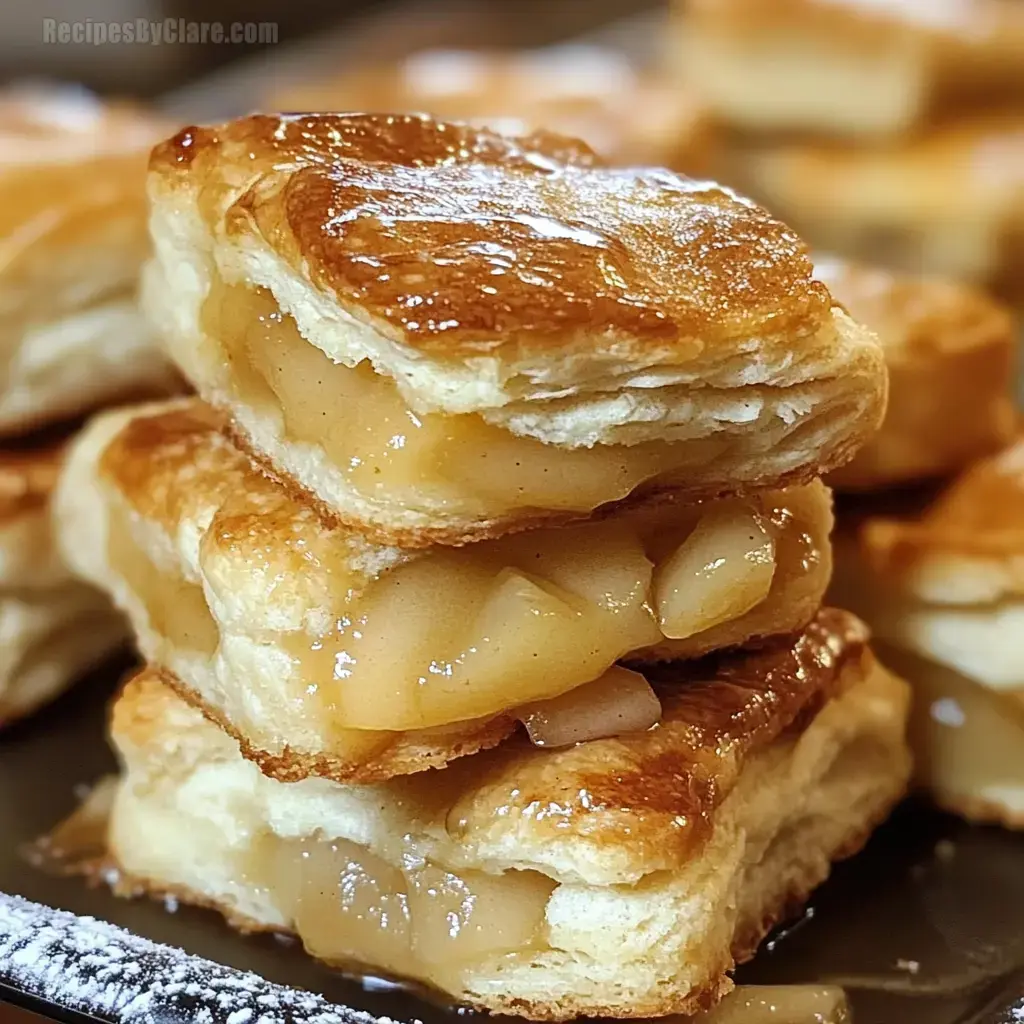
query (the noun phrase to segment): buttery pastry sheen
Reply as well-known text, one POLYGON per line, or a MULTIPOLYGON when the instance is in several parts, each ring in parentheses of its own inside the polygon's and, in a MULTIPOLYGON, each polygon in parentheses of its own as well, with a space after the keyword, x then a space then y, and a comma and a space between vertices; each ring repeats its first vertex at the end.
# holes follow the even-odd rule
MULTIPOLYGON (((373 544, 351 528, 323 519, 311 501, 262 475, 222 433, 223 419, 198 400, 110 412, 95 419, 74 446, 56 502, 64 556, 81 576, 108 591, 129 615, 145 657, 172 670, 189 698, 236 735, 267 773, 288 779, 313 774, 361 781, 421 770, 499 742, 521 718, 533 732, 536 715, 570 721, 594 701, 620 700, 623 685, 643 703, 646 686, 612 663, 689 657, 800 628, 816 614, 830 575, 831 499, 820 483, 688 506, 668 502, 568 527, 538 530, 460 548, 404 549, 373 544)), ((658 719, 657 704, 649 699, 647 726, 658 719)))
POLYGON ((726 972, 753 952, 764 933, 827 876, 831 860, 854 853, 902 793, 910 765, 904 739, 907 687, 873 661, 859 622, 843 612, 825 611, 801 634, 773 641, 762 650, 667 667, 656 684, 665 707, 662 724, 648 731, 544 752, 514 740, 441 771, 364 787, 311 778, 288 786, 267 778, 240 756, 234 741, 176 695, 165 677, 150 669, 128 685, 114 709, 112 732, 124 768, 111 820, 111 853, 130 881, 150 890, 217 907, 240 927, 295 931, 311 953, 329 962, 416 977, 475 1007, 554 1021, 585 1015, 633 1017, 691 1012, 710 1005, 733 986, 726 972))
POLYGON ((149 178, 156 257, 147 274, 146 303, 165 331, 168 349, 208 402, 231 411, 236 438, 271 470, 312 492, 331 513, 390 544, 460 543, 548 522, 564 522, 635 494, 679 493, 702 498, 804 482, 847 461, 879 422, 885 399, 884 361, 877 340, 833 304, 795 234, 753 204, 717 187, 655 169, 609 170, 580 142, 541 134, 523 139, 419 116, 355 115, 260 116, 213 128, 189 128, 154 151, 149 178))

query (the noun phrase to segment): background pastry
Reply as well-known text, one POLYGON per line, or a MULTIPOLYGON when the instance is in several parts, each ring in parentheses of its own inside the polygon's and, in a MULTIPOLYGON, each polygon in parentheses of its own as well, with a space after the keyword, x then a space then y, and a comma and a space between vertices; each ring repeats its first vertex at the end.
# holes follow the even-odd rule
POLYGON ((844 305, 853 317, 876 331, 885 351, 889 374, 889 398, 884 425, 850 463, 831 474, 829 483, 841 489, 874 490, 952 474, 969 463, 1002 448, 1014 435, 1017 414, 1012 394, 1017 346, 1017 325, 1008 310, 976 289, 947 279, 913 276, 855 264, 833 257, 817 258, 814 270, 836 300, 844 305))
POLYGON ((151 670, 129 684, 114 710, 113 738, 125 767, 111 822, 111 852, 132 883, 216 907, 243 927, 297 930, 311 953, 335 963, 358 959, 376 970, 417 976, 477 1007, 555 1021, 581 1015, 643 1016, 692 1011, 713 1002, 732 985, 725 971, 750 956, 765 931, 826 876, 831 859, 854 852, 902 792, 909 766, 904 737, 906 687, 874 662, 855 618, 828 610, 801 635, 774 642, 762 651, 666 670, 665 717, 660 729, 540 753, 515 742, 434 773, 372 786, 347 786, 314 778, 287 786, 264 777, 241 757, 233 741, 183 701, 151 670), (539 804, 560 811, 536 815, 539 804))
POLYGON ((88 670, 125 640, 126 624, 98 591, 76 579, 59 558, 50 524, 50 499, 63 453, 63 440, 51 438, 19 449, 0 451, 0 728, 36 709, 61 691, 70 680, 88 670))
POLYGON ((1024 118, 1019 113, 980 114, 945 122, 909 139, 878 148, 807 141, 739 142, 718 170, 728 182, 748 191, 803 234, 812 245, 847 256, 914 272, 935 273, 994 289, 1015 300, 1021 295, 1021 262, 1024 251, 1024 118))
POLYGON ((703 106, 666 76, 637 71, 623 53, 612 48, 575 44, 528 51, 422 50, 397 63, 371 66, 291 86, 268 96, 268 109, 290 111, 424 112, 446 120, 468 121, 519 136, 541 128, 582 139, 611 162, 626 165, 664 166, 696 174, 705 170, 713 137, 703 106))
POLYGON ((263 462, 316 495, 331 512, 390 543, 455 543, 588 514, 596 507, 630 495, 669 492, 705 497, 805 481, 848 460, 880 420, 885 392, 884 363, 877 339, 834 306, 795 235, 756 206, 724 190, 657 170, 608 170, 582 144, 548 136, 519 140, 423 117, 313 116, 251 117, 213 129, 187 129, 153 152, 150 178, 156 258, 147 275, 146 301, 172 355, 205 399, 231 411, 237 437, 263 462))
POLYGON ((679 45, 674 60, 685 83, 699 92, 719 120, 745 131, 796 131, 848 137, 896 137, 930 122, 953 108, 1024 100, 1024 12, 1015 0, 891 0, 881 3, 870 0, 677 0, 679 45))
POLYGON ((107 105, 86 93, 69 90, 16 91, 0 94, 0 232, 3 257, 0 263, 0 360, 4 366, 0 391, 0 436, 24 432, 117 399, 157 395, 177 389, 177 379, 136 305, 140 268, 147 253, 144 172, 147 151, 165 129, 161 123, 136 108, 107 105))
POLYGON ((1024 442, 1018 440, 1012 447, 967 469, 929 505, 894 516, 868 516, 837 540, 834 599, 846 601, 870 622, 882 659, 907 678, 916 689, 912 735, 919 774, 940 804, 972 818, 1020 827, 1024 822, 1024 663, 1020 641, 1024 615, 1024 442))
MULTIPOLYGON (((587 708, 631 682, 624 669, 605 674, 623 655, 639 661, 689 657, 804 627, 819 608, 830 573, 831 497, 821 483, 691 506, 666 503, 568 527, 543 529, 463 547, 408 550, 374 544, 351 529, 322 519, 313 503, 261 474, 222 433, 223 418, 197 400, 106 413, 88 426, 70 456, 57 503, 61 546, 70 565, 127 610, 146 658, 173 671, 191 699, 236 735, 267 772, 284 777, 318 774, 363 780, 422 770, 497 742, 547 699, 562 698, 557 717, 597 720, 587 708), (562 696, 586 683, 570 708, 562 696)), ((634 681, 616 701, 657 722, 657 705, 642 682, 634 681)), ((574 738, 587 738, 599 724, 579 727, 574 738)))

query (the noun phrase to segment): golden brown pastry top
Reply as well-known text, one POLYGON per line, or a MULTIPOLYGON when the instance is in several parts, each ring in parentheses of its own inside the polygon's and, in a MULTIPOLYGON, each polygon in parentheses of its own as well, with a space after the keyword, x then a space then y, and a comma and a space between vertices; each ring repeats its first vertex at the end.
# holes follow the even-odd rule
POLYGON ((869 326, 878 334, 890 367, 896 361, 937 360, 971 349, 994 345, 1005 350, 1008 364, 1016 342, 1016 324, 1008 308, 980 289, 948 278, 910 275, 828 256, 815 259, 815 275, 827 285, 835 301, 843 305, 856 320, 869 326))
POLYGON ((913 572, 930 560, 969 559, 992 559, 1014 565, 1024 561, 1024 437, 1019 437, 1015 444, 999 454, 976 463, 948 486, 936 499, 917 515, 869 518, 863 524, 862 537, 873 568, 880 572, 897 575, 913 572))
POLYGON ((463 120, 518 134, 542 128, 581 138, 614 163, 667 165, 691 172, 704 165, 711 138, 711 125, 696 97, 685 93, 678 83, 635 71, 620 52, 596 46, 568 45, 532 51, 434 50, 417 52, 400 62, 368 66, 297 84, 269 96, 271 107, 287 111, 378 111, 425 112, 444 119, 463 120))
POLYGON ((805 247, 796 235, 762 209, 725 189, 656 169, 609 170, 581 143, 556 136, 504 137, 488 130, 433 120, 426 115, 258 115, 213 128, 188 128, 155 149, 151 161, 152 193, 158 202, 166 190, 197 191, 205 222, 213 234, 255 235, 359 320, 386 323, 406 344, 427 352, 456 355, 493 351, 513 341, 530 349, 585 333, 611 348, 619 336, 676 359, 753 336, 792 346, 830 322, 831 301, 826 289, 813 279, 805 247))

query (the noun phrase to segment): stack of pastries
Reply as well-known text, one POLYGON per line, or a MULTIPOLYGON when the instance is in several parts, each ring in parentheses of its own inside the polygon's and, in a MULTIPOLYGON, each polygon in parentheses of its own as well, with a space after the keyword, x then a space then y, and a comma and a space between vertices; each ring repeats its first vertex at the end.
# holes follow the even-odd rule
POLYGON ((0 358, 4 364, 0 382, 0 727, 33 711, 124 640, 124 623, 98 591, 77 581, 59 560, 50 528, 49 505, 65 444, 83 413, 102 404, 166 392, 177 380, 137 307, 137 285, 147 246, 143 171, 147 152, 160 130, 150 117, 132 108, 105 105, 78 91, 16 91, 0 94, 0 222, 3 238, 0 265, 0 358))
POLYGON ((819 259, 815 272, 853 315, 878 331, 890 366, 890 398, 885 425, 855 459, 829 477, 840 493, 832 595, 869 621, 882 660, 912 683, 915 693, 911 738, 919 780, 941 805, 973 820, 1024 826, 1024 714, 1019 695, 1024 688, 1024 663, 1017 652, 1021 613, 1020 563, 1024 553, 1024 454, 1012 391, 1018 330, 1010 312, 970 286, 891 273, 830 259, 819 259))
POLYGON ((311 954, 338 966, 416 980, 474 1007, 537 1019, 689 1013, 712 1005, 732 987, 728 972, 885 818, 907 784, 906 685, 876 663, 860 620, 821 603, 831 570, 831 495, 819 478, 848 462, 881 420, 886 373, 879 341, 833 301, 795 234, 760 208, 726 190, 655 169, 610 170, 583 144, 547 133, 518 138, 416 115, 258 115, 216 127, 188 128, 153 150, 149 180, 154 258, 145 275, 146 306, 198 397, 102 414, 75 444, 58 491, 61 545, 78 572, 126 610, 149 666, 122 690, 111 726, 123 769, 110 821, 110 854, 131 885, 219 908, 239 928, 296 932, 311 954))
POLYGON ((688 87, 700 92, 716 119, 732 132, 719 171, 795 225, 813 244, 852 256, 908 269, 939 273, 998 290, 1019 301, 1024 270, 1024 7, 1016 0, 886 0, 677 0, 679 44, 675 60, 688 87))

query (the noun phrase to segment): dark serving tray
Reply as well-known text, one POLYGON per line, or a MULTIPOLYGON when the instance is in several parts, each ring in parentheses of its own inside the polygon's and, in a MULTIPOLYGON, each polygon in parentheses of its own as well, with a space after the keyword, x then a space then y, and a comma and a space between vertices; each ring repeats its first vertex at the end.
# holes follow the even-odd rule
MULTIPOLYGON (((83 683, 46 712, 0 737, 0 895, 0 930, 0 997, 60 1020, 221 1024, 372 1023, 376 1018, 437 1024, 470 1014, 436 1005, 383 983, 368 985, 347 979, 307 958, 296 943, 277 938, 236 936, 213 912, 117 898, 78 879, 46 873, 28 863, 22 849, 72 810, 84 787, 115 768, 103 737, 106 705, 126 665, 122 663, 83 683)), ((768 941, 755 961, 739 971, 739 980, 750 983, 829 982, 847 986, 857 1024, 1005 1024, 1024 1021, 1024 837, 986 828, 972 828, 911 801, 902 808, 859 856, 839 867, 800 920, 768 941)))

